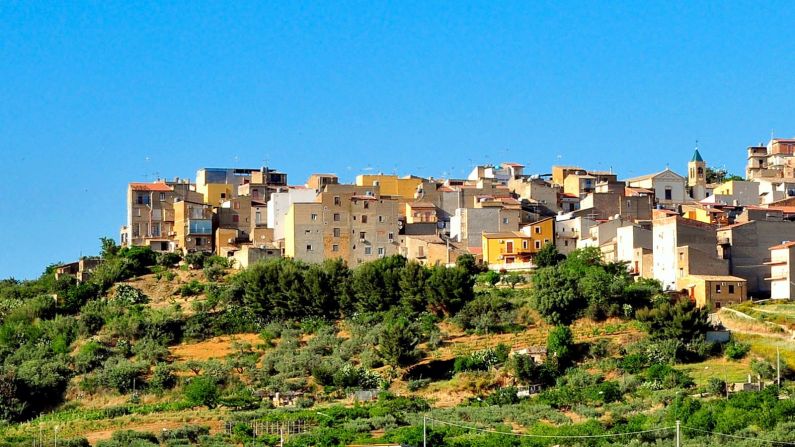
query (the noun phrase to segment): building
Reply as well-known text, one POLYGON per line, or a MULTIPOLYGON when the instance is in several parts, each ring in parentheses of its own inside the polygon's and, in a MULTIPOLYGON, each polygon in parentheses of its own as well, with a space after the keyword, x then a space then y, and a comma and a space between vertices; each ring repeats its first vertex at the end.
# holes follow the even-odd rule
POLYGON ((766 146, 761 145, 748 147, 747 152, 746 178, 750 180, 765 178, 790 178, 795 177, 795 139, 774 139, 769 140, 766 146))
POLYGON ((284 240, 285 256, 309 262, 321 262, 326 259, 339 258, 345 260, 350 266, 354 267, 362 263, 398 253, 399 212, 398 199, 380 196, 379 186, 363 186, 328 184, 316 197, 312 203, 292 203, 285 217, 285 235, 284 240))
MULTIPOLYGON (((717 230, 717 237, 723 257, 729 261, 729 274, 745 279, 747 283, 747 294, 754 298, 768 298, 771 294, 771 283, 768 279, 770 271, 769 263, 771 254, 769 247, 779 245, 787 241, 795 241, 795 222, 776 220, 756 220, 737 223, 717 230)), ((775 215, 770 218, 775 219, 775 215)))
POLYGON ((619 227, 616 230, 616 250, 614 260, 618 262, 625 262, 631 274, 643 277, 651 277, 653 269, 653 234, 651 229, 637 224, 632 224, 619 227))
POLYGON ((64 277, 74 277, 79 284, 88 280, 93 272, 103 261, 99 258, 90 258, 86 257, 74 262, 62 264, 55 267, 55 279, 59 280, 64 277))
POLYGON ((737 180, 731 180, 715 187, 712 192, 712 195, 701 201, 701 203, 721 204, 728 205, 741 206, 760 205, 760 185, 758 182, 737 180))
POLYGON ((378 174, 376 175, 357 175, 355 185, 366 187, 378 186, 382 196, 396 198, 402 203, 409 201, 414 201, 418 188, 422 183, 424 179, 412 176, 400 177, 393 175, 378 174))
POLYGON ((655 173, 629 179, 626 180, 626 184, 631 188, 641 188, 654 191, 654 196, 657 204, 665 206, 672 206, 685 202, 687 196, 686 191, 686 187, 687 179, 667 168, 665 170, 655 173))
POLYGON ((540 178, 526 177, 520 177, 509 180, 508 187, 519 199, 526 202, 540 214, 554 214, 563 210, 560 205, 559 196, 561 192, 561 187, 555 186, 540 178))
POLYGON ((405 210, 404 214, 406 219, 406 224, 431 223, 435 224, 438 220, 436 210, 436 206, 428 202, 407 202, 405 205, 405 210))
POLYGON ((746 282, 743 278, 727 275, 689 275, 677 279, 677 289, 687 293, 690 299, 694 301, 699 308, 707 307, 713 309, 719 309, 724 306, 738 304, 747 299, 747 291, 746 282))
POLYGON ((654 206, 654 199, 653 195, 640 194, 630 195, 626 195, 625 189, 622 184, 620 189, 612 191, 599 192, 598 190, 587 194, 580 202, 579 209, 574 213, 577 215, 586 216, 591 219, 597 220, 604 219, 609 219, 618 216, 624 219, 633 220, 651 220, 652 216, 652 210, 654 206))
POLYGON ((244 269, 258 262, 269 259, 276 259, 281 257, 281 250, 277 248, 264 248, 256 247, 250 244, 245 244, 240 246, 240 248, 232 253, 232 259, 234 259, 233 267, 239 269, 244 269))
POLYGON ((588 237, 590 228, 596 225, 596 221, 586 217, 580 216, 574 217, 572 214, 558 216, 555 222, 555 242, 557 250, 562 254, 567 255, 577 249, 578 242, 584 237, 588 237))
POLYGON ((183 253, 198 252, 213 253, 214 232, 212 207, 206 203, 183 200, 174 203, 174 251, 179 251, 183 253))
POLYGON ((703 159, 697 147, 688 165, 688 170, 687 185, 690 197, 696 201, 704 199, 708 196, 707 187, 707 181, 706 174, 707 168, 706 163, 703 159))
POLYGON ((470 173, 467 178, 467 180, 476 181, 483 179, 490 179, 503 185, 507 185, 509 181, 523 176, 524 165, 510 162, 504 162, 498 167, 491 165, 480 165, 475 167, 470 173))
POLYGON ((136 246, 146 246, 155 251, 174 252, 177 248, 175 228, 175 203, 185 199, 201 200, 201 196, 197 194, 190 183, 186 180, 175 179, 174 182, 157 181, 152 183, 129 183, 127 190, 127 222, 120 231, 121 247, 136 246))
POLYGON ((533 260, 535 256, 546 244, 554 243, 555 218, 546 218, 522 227, 521 231, 482 233, 482 251, 483 261, 488 264, 490 269, 510 269, 514 268, 525 269, 534 267, 533 260))
POLYGON ((299 187, 291 186, 282 191, 272 193, 266 207, 267 217, 267 228, 273 230, 273 239, 277 241, 285 238, 285 222, 286 216, 292 204, 297 203, 310 203, 314 202, 318 193, 314 189, 298 186, 299 187))
POLYGON ((795 197, 795 178, 789 177, 775 177, 773 178, 756 178, 752 180, 758 184, 759 196, 759 202, 762 204, 770 204, 795 197))
POLYGON ((770 254, 770 260, 766 264, 770 266, 770 275, 765 279, 770 281, 771 298, 776 299, 785 299, 790 300, 795 299, 795 241, 776 245, 769 248, 770 254))
POLYGON ((689 275, 729 275, 729 270, 727 261, 718 257, 716 230, 717 226, 683 218, 678 216, 672 216, 654 220, 652 229, 653 235, 653 277, 661 282, 664 289, 673 291, 677 286, 677 280, 689 275))
POLYGON ((456 209, 455 213, 450 219, 450 236, 454 241, 463 243, 469 247, 476 247, 481 245, 481 236, 484 232, 488 233, 512 231, 519 231, 522 213, 520 206, 503 206, 501 202, 488 201, 490 202, 479 202, 477 207, 461 208, 456 209))
POLYGON ((454 264, 459 255, 467 252, 462 245, 436 235, 407 235, 401 237, 400 254, 405 257, 410 261, 416 261, 423 265, 429 266, 454 264))

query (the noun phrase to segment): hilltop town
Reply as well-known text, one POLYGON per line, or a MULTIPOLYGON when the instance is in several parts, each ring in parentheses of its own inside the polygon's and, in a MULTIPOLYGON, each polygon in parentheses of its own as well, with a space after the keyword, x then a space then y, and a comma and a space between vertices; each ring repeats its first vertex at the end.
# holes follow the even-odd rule
POLYGON ((745 178, 712 168, 696 147, 683 176, 671 169, 624 180, 616 173, 571 166, 551 166, 551 173, 529 175, 520 163, 475 166, 465 179, 440 179, 378 174, 357 176, 354 184, 342 184, 334 174, 312 174, 303 185, 290 185, 287 173, 267 168, 198 169, 195 182, 181 179, 129 183, 126 200, 127 220, 120 233, 121 246, 144 246, 158 252, 206 252, 233 259, 235 268, 244 268, 262 259, 284 257, 313 263, 339 258, 353 268, 365 262, 397 254, 425 265, 452 265, 461 254, 468 253, 494 271, 532 271, 536 254, 551 243, 564 255, 583 247, 597 247, 606 262, 625 262, 633 276, 658 279, 666 290, 684 291, 700 304, 719 307, 753 298, 793 298, 793 286, 789 279, 795 238, 795 139, 772 139, 765 145, 748 147, 745 178))

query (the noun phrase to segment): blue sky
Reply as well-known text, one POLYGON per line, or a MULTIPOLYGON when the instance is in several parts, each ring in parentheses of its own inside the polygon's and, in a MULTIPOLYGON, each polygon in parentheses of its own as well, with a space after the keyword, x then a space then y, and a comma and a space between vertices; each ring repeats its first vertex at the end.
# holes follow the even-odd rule
POLYGON ((335 172, 347 181, 367 168, 390 173, 462 177, 472 164, 508 160, 526 163, 530 172, 548 172, 550 164, 561 163, 616 170, 625 178, 670 167, 683 172, 697 139, 706 162, 742 173, 746 146, 767 140, 773 131, 779 138, 795 136, 795 109, 789 105, 795 89, 789 61, 794 53, 793 8, 785 2, 295 2, 5 2, 0 2, 0 224, 0 277, 35 278, 46 264, 97 252, 99 236, 116 236, 124 218, 125 183, 162 177, 194 177, 197 167, 258 166, 265 164, 288 172, 291 183, 303 183, 310 172, 335 172))

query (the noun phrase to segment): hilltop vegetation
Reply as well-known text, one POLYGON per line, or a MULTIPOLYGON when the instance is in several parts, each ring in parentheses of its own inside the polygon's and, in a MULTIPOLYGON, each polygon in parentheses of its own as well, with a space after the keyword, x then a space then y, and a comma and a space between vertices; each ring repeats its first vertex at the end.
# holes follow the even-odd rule
MULTIPOLYGON (((706 341, 707 311, 665 295, 655 281, 632 281, 622 264, 604 263, 595 249, 580 250, 564 259, 550 245, 540 257, 542 267, 531 276, 481 271, 471 257, 463 256, 454 268, 426 267, 397 256, 380 259, 351 270, 339 260, 312 265, 285 259, 267 261, 233 273, 226 259, 213 256, 157 254, 143 248, 120 248, 103 239, 102 263, 88 282, 78 284, 69 276, 56 280, 52 266, 37 280, 0 282, 0 414, 7 443, 28 445, 42 426, 51 435, 58 424, 62 438, 83 438, 107 446, 168 444, 233 445, 253 440, 256 423, 302 420, 310 425, 306 433, 289 437, 288 445, 335 445, 383 440, 419 446, 423 413, 437 420, 540 435, 625 433, 669 426, 678 419, 694 429, 756 436, 761 428, 784 439, 795 414, 792 399, 779 400, 777 387, 720 401, 726 385, 720 377, 696 374, 682 365, 716 366, 727 361, 764 379, 771 378, 771 363, 756 356, 751 345, 734 341, 724 348, 706 341), (353 404, 349 396, 355 390, 375 390, 381 396, 373 403, 353 404), (540 384, 544 390, 533 398, 519 399, 517 388, 540 384), (516 349, 543 346, 546 360, 538 361, 516 349), (291 398, 292 409, 273 409, 275 393, 291 398), (119 430, 124 427, 158 432, 160 436, 119 430)), ((456 426, 435 425, 430 432, 434 445, 548 445, 548 439, 472 432, 456 426)), ((586 445, 669 442, 673 433, 664 431, 626 438, 595 438, 575 443, 586 445)), ((277 437, 258 433, 258 441, 274 445, 277 437)), ((692 430, 685 436, 703 440, 705 433, 692 430)))

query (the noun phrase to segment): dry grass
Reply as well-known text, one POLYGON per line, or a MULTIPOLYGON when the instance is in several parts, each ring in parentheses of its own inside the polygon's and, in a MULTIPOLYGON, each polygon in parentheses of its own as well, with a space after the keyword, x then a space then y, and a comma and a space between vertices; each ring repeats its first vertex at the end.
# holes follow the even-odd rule
POLYGON ((258 333, 243 333, 233 335, 215 337, 201 342, 179 345, 170 348, 171 354, 176 361, 187 361, 192 360, 205 361, 211 359, 218 359, 223 358, 232 353, 232 346, 234 342, 245 343, 256 345, 263 342, 258 333))

